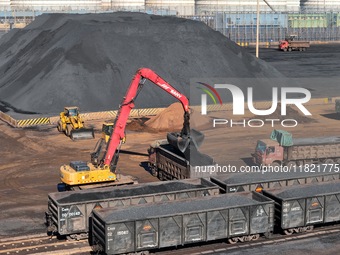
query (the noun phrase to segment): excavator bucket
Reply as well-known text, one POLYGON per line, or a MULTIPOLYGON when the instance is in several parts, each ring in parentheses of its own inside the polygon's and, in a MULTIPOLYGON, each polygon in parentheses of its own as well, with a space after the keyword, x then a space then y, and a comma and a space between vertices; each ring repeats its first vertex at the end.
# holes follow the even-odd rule
POLYGON ((83 128, 79 129, 76 129, 71 131, 70 138, 73 140, 92 139, 95 138, 94 131, 94 129, 92 128, 83 128))
POLYGON ((203 142, 204 138, 204 134, 194 129, 191 129, 190 134, 191 135, 185 136, 181 136, 180 133, 168 133, 167 136, 168 143, 178 150, 183 153, 185 158, 189 161, 191 165, 210 165, 214 163, 213 159, 209 156, 205 154, 199 153, 198 149, 201 145, 203 142))

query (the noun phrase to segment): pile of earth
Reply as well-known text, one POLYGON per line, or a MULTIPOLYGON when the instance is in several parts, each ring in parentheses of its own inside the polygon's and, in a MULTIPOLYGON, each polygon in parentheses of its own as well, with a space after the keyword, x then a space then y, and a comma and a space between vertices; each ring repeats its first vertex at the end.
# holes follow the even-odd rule
MULTIPOLYGON (((177 102, 172 104, 168 107, 155 116, 148 118, 132 119, 127 125, 127 129, 133 131, 156 132, 160 132, 165 131, 170 132, 181 131, 183 126, 184 118, 184 110, 181 104, 177 102)), ((207 116, 203 116, 200 112, 192 109, 190 111, 190 127, 198 130, 202 130, 211 127, 211 118, 207 116)))
MULTIPOLYGON (((162 131, 179 131, 182 129, 184 120, 184 111, 181 103, 174 103, 164 110, 157 115, 152 117, 147 121, 145 122, 145 126, 151 129, 162 131)), ((197 129, 203 129, 210 126, 212 125, 208 123, 212 122, 209 117, 201 115, 201 113, 195 110, 191 109, 190 118, 190 127, 197 129)))
MULTIPOLYGON (((109 110, 117 109, 136 71, 142 66, 152 69, 188 98, 190 93, 190 79, 195 78, 227 77, 240 78, 276 78, 282 76, 275 68, 251 55, 226 37, 210 28, 202 22, 167 16, 160 16, 137 13, 115 12, 117 13, 93 14, 44 14, 38 17, 25 28, 12 30, 0 38, 0 100, 19 111, 52 114, 57 114, 66 106, 78 105, 82 112, 109 110)), ((146 83, 135 103, 137 108, 166 107, 177 100, 152 84, 146 83)), ((270 84, 260 84, 256 88, 256 93, 271 98, 270 84)))

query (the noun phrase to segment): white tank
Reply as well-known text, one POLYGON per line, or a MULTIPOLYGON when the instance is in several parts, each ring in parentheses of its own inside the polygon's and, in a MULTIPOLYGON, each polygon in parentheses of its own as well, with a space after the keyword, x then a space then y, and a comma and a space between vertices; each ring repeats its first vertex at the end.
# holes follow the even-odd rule
POLYGON ((301 9, 305 12, 315 12, 334 11, 340 11, 340 1, 338 0, 302 0, 301 3, 301 9))
POLYGON ((145 6, 148 13, 152 12, 156 14, 158 13, 160 14, 164 13, 165 14, 177 15, 182 16, 190 16, 195 14, 195 0, 145 0, 145 6))
POLYGON ((4 10, 9 9, 10 5, 10 0, 0 0, 0 10, 4 10))
MULTIPOLYGON (((227 11, 246 12, 255 12, 257 9, 257 0, 196 0, 196 14, 205 14, 212 13, 218 11, 224 11, 229 12, 227 11)), ((298 0, 267 0, 268 4, 277 12, 292 11, 299 11, 300 1, 298 0)), ((273 10, 262 0, 260 0, 259 3, 260 7, 260 11, 265 12, 269 12, 273 10)))
POLYGON ((145 7, 145 0, 102 0, 102 6, 104 9, 113 10, 143 10, 145 7))
POLYGON ((101 8, 101 0, 57 0, 59 1, 51 0, 10 0, 12 9, 29 9, 42 10, 40 11, 47 10, 57 10, 55 11, 62 10, 97 10, 101 8))

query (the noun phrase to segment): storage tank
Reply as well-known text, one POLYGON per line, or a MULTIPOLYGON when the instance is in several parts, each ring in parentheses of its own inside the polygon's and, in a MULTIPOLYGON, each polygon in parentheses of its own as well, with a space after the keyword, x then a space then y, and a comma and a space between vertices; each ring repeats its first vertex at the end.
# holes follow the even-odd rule
POLYGON ((160 14, 166 14, 184 16, 190 16, 195 14, 195 0, 145 0, 145 6, 148 13, 153 12, 151 13, 160 14))
POLYGON ((300 0, 286 0, 286 10, 290 12, 299 12, 300 10, 300 0))
POLYGON ((129 11, 140 11, 145 9, 145 0, 102 0, 102 8, 106 10, 129 11))
MULTIPOLYGON (((196 0, 196 15, 205 14, 210 14, 215 12, 219 12, 223 11, 228 12, 252 12, 257 11, 257 0, 249 0, 245 1, 237 0, 196 0)), ((277 0, 275 1, 271 0, 267 0, 269 6, 262 0, 259 3, 261 12, 272 12, 274 9, 276 12, 295 11, 299 11, 300 1, 298 0, 277 0)))
POLYGON ((340 1, 338 0, 301 0, 301 10, 305 12, 323 12, 336 11, 340 11, 340 1))
POLYGON ((51 0, 11 0, 10 3, 12 9, 19 10, 38 10, 45 11, 43 10, 54 11, 61 11, 82 10, 97 10, 101 8, 101 0, 57 0, 59 1, 51 0))
POLYGON ((10 0, 0 0, 0 10, 2 10, 6 7, 9 7, 10 5, 10 0))

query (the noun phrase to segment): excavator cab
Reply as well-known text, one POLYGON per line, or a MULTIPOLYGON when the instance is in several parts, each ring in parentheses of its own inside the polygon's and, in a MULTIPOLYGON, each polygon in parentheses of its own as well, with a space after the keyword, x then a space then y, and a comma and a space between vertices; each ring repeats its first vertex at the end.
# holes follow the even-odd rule
POLYGON ((102 128, 102 137, 105 141, 107 144, 109 140, 113 130, 113 123, 111 122, 109 123, 103 123, 102 128))

